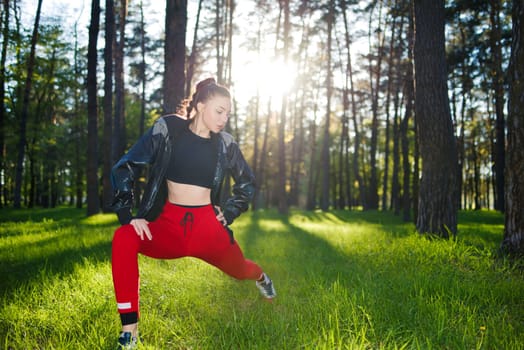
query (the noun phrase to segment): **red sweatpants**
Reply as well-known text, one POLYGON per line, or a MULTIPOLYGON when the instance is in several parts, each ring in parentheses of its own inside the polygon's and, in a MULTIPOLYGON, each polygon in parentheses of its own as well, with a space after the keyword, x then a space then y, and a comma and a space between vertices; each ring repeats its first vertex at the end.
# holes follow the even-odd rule
POLYGON ((115 231, 112 246, 112 266, 113 280, 119 313, 139 312, 139 282, 138 253, 154 258, 165 259, 172 259, 184 257, 193 257, 201 259, 214 266, 236 279, 245 279, 256 280, 261 277, 262 269, 252 261, 245 259, 237 243, 233 242, 226 228, 216 219, 216 215, 212 206, 190 207, 179 206, 167 201, 160 216, 148 225, 154 239, 150 240, 144 235, 144 241, 137 235, 132 225, 123 225, 115 231))

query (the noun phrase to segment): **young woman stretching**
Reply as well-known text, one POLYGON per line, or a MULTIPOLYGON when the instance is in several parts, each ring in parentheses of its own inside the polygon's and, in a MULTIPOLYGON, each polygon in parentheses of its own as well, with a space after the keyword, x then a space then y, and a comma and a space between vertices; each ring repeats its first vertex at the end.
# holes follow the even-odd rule
POLYGON ((208 262, 234 278, 254 280, 263 297, 271 299, 277 296, 271 280, 255 262, 245 259, 228 226, 238 216, 247 209, 254 190, 254 177, 237 144, 230 135, 222 131, 227 122, 231 108, 231 96, 227 89, 210 78, 199 83, 187 107, 187 118, 176 115, 169 115, 159 118, 152 127, 113 167, 112 182, 115 192, 113 207, 122 226, 116 230, 112 244, 112 271, 117 304, 123 328, 118 341, 123 348, 132 348, 137 342, 139 311, 139 286, 138 253, 160 259, 171 259, 192 256, 208 262), (135 217, 130 212, 134 203, 133 188, 138 169, 150 165, 147 185, 135 217), (234 178, 233 195, 223 203, 219 202, 222 183, 227 171, 234 178))

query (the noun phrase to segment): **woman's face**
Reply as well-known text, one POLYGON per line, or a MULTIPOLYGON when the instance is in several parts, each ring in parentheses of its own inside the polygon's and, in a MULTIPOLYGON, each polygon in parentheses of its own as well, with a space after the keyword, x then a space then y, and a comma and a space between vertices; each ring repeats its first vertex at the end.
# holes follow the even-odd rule
POLYGON ((228 120, 229 116, 231 112, 231 101, 229 97, 219 95, 215 95, 210 98, 204 103, 199 103, 198 110, 201 111, 201 115, 203 124, 212 132, 217 133, 221 131, 225 126, 228 120))

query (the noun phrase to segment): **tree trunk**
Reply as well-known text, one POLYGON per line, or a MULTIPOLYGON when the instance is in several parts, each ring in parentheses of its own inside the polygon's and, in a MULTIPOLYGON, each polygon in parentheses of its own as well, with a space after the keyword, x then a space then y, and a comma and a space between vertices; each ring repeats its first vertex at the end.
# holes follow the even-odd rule
POLYGON ((317 146, 316 133, 317 129, 316 122, 316 117, 310 124, 310 141, 309 143, 311 147, 310 151, 310 155, 308 185, 306 208, 308 210, 314 210, 316 206, 316 180, 318 172, 317 167, 317 146))
MULTIPOLYGON (((408 135, 409 125, 409 121, 413 114, 414 89, 413 72, 413 49, 414 27, 412 12, 409 10, 408 45, 408 56, 405 68, 404 96, 405 98, 405 114, 400 126, 403 172, 403 191, 402 196, 403 220, 406 222, 410 221, 412 200, 410 188, 411 184, 410 173, 411 175, 411 166, 409 156, 409 140, 408 135)), ((414 173, 413 177, 416 178, 418 174, 414 173)))
MULTIPOLYGON (((309 165, 308 178, 307 192, 306 207, 307 210, 313 210, 316 208, 317 200, 317 187, 320 171, 318 165, 319 162, 317 152, 317 123, 318 105, 319 104, 315 103, 313 109, 313 120, 310 121, 309 130, 310 159, 309 165)), ((314 101, 318 101, 320 93, 320 87, 318 87, 315 96, 314 101)))
MULTIPOLYGON (((9 0, 3 0, 3 18, 1 19, 2 23, 2 34, 3 38, 2 45, 2 49, 0 61, 0 177, 1 175, 4 179, 6 175, 5 157, 6 155, 5 148, 5 92, 7 51, 9 40, 9 0)), ((0 181, 0 208, 7 204, 7 200, 4 196, 4 181, 0 181)))
POLYGON ((384 36, 381 29, 382 21, 381 15, 382 9, 382 2, 380 2, 379 9, 378 27, 376 31, 378 37, 377 62, 375 67, 375 76, 373 76, 373 65, 371 61, 371 39, 372 29, 371 31, 372 11, 370 15, 369 33, 370 51, 370 61, 369 68, 370 78, 372 113, 372 115, 370 149, 370 166, 371 172, 365 209, 369 209, 373 210, 378 209, 379 204, 378 185, 377 162, 376 160, 378 144, 378 103, 380 86, 384 41, 384 36), (373 82, 373 78, 375 78, 375 82, 373 82))
MULTIPOLYGON (((282 98, 282 102, 280 116, 280 122, 278 132, 278 211, 282 214, 287 214, 288 210, 288 206, 286 186, 287 179, 286 170, 286 153, 285 136, 287 104, 287 96, 285 93, 282 98)), ((284 13, 284 35, 283 39, 284 43, 284 64, 287 64, 288 58, 290 35, 290 23, 289 16, 290 18, 289 0, 284 0, 282 1, 284 13)))
POLYGON ((357 118, 357 109, 353 77, 353 70, 351 56, 351 41, 349 33, 349 28, 346 11, 345 1, 341 1, 345 32, 345 40, 347 55, 347 73, 349 77, 351 102, 351 114, 353 123, 354 139, 353 146, 354 144, 353 155, 353 171, 355 179, 358 185, 359 193, 359 201, 361 205, 366 206, 365 196, 366 192, 365 184, 360 174, 359 164, 360 144, 360 137, 359 126, 357 118))
POLYGON ((104 88, 103 111, 104 115, 103 134, 103 212, 107 212, 111 209, 109 207, 112 201, 113 193, 111 182, 111 170, 114 160, 112 149, 113 131, 113 45, 115 34, 115 23, 114 0, 106 0, 105 5, 105 32, 104 65, 104 88))
POLYGON ((500 18, 500 0, 495 0, 490 2, 491 6, 490 11, 490 20, 491 24, 490 37, 490 45, 492 53, 493 66, 492 70, 493 87, 495 98, 496 128, 496 134, 494 156, 494 173, 496 186, 495 189, 495 209, 504 212, 504 180, 505 150, 506 144, 505 135, 504 96, 504 75, 502 69, 501 27, 500 18))
POLYGON ((145 131, 146 105, 146 86, 147 82, 146 71, 146 55, 147 51, 146 46, 146 26, 144 12, 144 6, 141 0, 140 5, 140 46, 141 62, 140 66, 141 88, 141 103, 140 114, 139 131, 139 135, 143 135, 145 131))
POLYGON ((99 28, 100 6, 100 0, 92 0, 91 17, 91 21, 89 29, 88 60, 87 84, 88 102, 88 133, 87 158, 87 215, 92 215, 98 213, 100 208, 98 188, 98 128, 97 121, 98 117, 97 108, 97 43, 99 28))
POLYGON ((447 74, 445 53, 444 14, 444 0, 415 0, 414 4, 415 22, 415 44, 414 48, 415 60, 415 103, 418 134, 421 155, 423 160, 419 199, 419 209, 417 223, 417 229, 419 233, 435 234, 447 239, 450 233, 455 235, 457 228, 457 176, 458 172, 457 153, 450 111, 447 89, 447 74))
MULTIPOLYGON (((84 167, 81 158, 82 142, 84 138, 83 128, 79 119, 80 114, 80 93, 78 88, 75 88, 74 99, 73 125, 74 153, 74 170, 75 198, 75 205, 78 209, 82 208, 83 202, 83 183, 84 173, 83 171, 84 167)), ((77 32, 78 22, 76 22, 74 29, 75 38, 74 59, 75 82, 79 82, 81 78, 81 71, 78 57, 79 53, 78 44, 78 30, 77 32)))
MULTIPOLYGON (((393 66, 395 50, 394 49, 395 42, 396 20, 395 14, 392 14, 393 17, 391 23, 391 35, 389 45, 389 52, 387 66, 388 71, 387 78, 387 84, 386 99, 384 107, 386 115, 385 141, 384 148, 384 167, 382 195, 382 210, 385 211, 388 209, 388 194, 389 172, 390 148, 390 127, 391 123, 390 110, 390 106, 392 90, 393 74, 393 66)), ((393 178, 396 174, 393 171, 393 178)), ((393 180, 391 184, 395 184, 393 180)), ((393 194, 393 187, 392 189, 392 196, 393 194)))
MULTIPOLYGON (((404 14, 401 14, 397 39, 398 44, 395 50, 395 66, 396 68, 394 78, 395 77, 393 107, 394 111, 393 122, 393 157, 391 199, 391 206, 393 209, 395 215, 399 215, 401 210, 400 169, 400 150, 401 146, 400 125, 401 124, 400 117, 400 81, 402 54, 404 47, 403 42, 404 22, 405 18, 404 14)), ((398 8, 398 2, 396 6, 398 8)))
POLYGON ((326 115, 323 138, 321 162, 322 176, 321 189, 320 206, 321 210, 325 211, 329 210, 330 202, 330 195, 329 191, 330 187, 330 150, 329 152, 330 144, 330 135, 329 131, 330 127, 331 105, 331 100, 333 92, 332 81, 332 57, 331 53, 332 43, 332 30, 335 17, 335 7, 334 0, 330 0, 329 5, 329 11, 327 21, 327 45, 326 49, 327 53, 327 63, 326 61, 327 68, 326 89, 327 93, 326 100, 326 115))
POLYGON ((524 109, 523 103, 524 99, 524 0, 513 0, 512 17, 512 39, 510 65, 508 74, 510 87, 507 125, 508 129, 506 163, 505 173, 506 177, 505 192, 505 221, 504 236, 501 247, 505 252, 522 257, 524 253, 524 154, 524 109))
POLYGON ((113 146, 112 153, 114 162, 118 161, 125 151, 126 145, 125 108, 125 97, 124 74, 124 58, 125 36, 125 27, 126 21, 128 0, 120 0, 119 6, 118 27, 118 40, 115 44, 115 98, 113 132, 113 146))
POLYGON ((183 96, 191 96, 191 89, 194 71, 196 63, 197 54, 198 32, 200 21, 200 17, 202 6, 203 0, 198 0, 198 7, 196 19, 195 26, 193 34, 193 40, 191 52, 188 61, 188 65, 186 82, 185 95, 183 96))
POLYGON ((27 64, 27 72, 24 91, 19 134, 18 155, 16 167, 14 201, 14 208, 21 208, 21 192, 23 177, 24 160, 25 156, 25 150, 27 143, 27 124, 29 109, 29 101, 32 83, 33 73, 35 63, 36 47, 38 36, 39 24, 42 4, 42 0, 39 0, 38 2, 36 15, 32 35, 30 53, 27 64))
POLYGON ((217 71, 217 82, 222 85, 223 81, 223 56, 221 52, 222 45, 221 44, 221 21, 222 23, 221 16, 221 10, 223 6, 223 0, 216 0, 215 3, 215 43, 217 71))
MULTIPOLYGON (((232 86, 232 79, 233 57, 233 20, 235 8, 235 0, 227 0, 228 5, 225 9, 229 9, 228 14, 227 24, 226 25, 227 31, 228 51, 226 63, 226 69, 227 73, 226 86, 232 86)), ((237 139, 239 138, 238 131, 238 115, 235 115, 235 134, 236 134, 235 138, 237 139)))
POLYGON ((269 133, 270 128, 271 110, 271 98, 268 102, 267 116, 266 120, 264 133, 260 159, 260 171, 256 172, 258 186, 256 188, 253 201, 258 209, 260 202, 260 194, 263 188, 265 188, 266 178, 266 171, 265 173, 267 158, 267 152, 269 133))
MULTIPOLYGON (((146 105, 146 85, 147 81, 146 72, 146 35, 144 9, 143 3, 141 0, 139 5, 140 13, 140 53, 141 57, 140 70, 141 90, 140 107, 139 135, 143 135, 145 131, 146 105)), ((134 184, 135 202, 138 208, 141 199, 142 191, 143 190, 144 182, 140 180, 142 177, 141 175, 143 170, 137 171, 138 177, 134 184)))
MULTIPOLYGON (((257 87, 255 100, 254 113, 254 139, 252 168, 256 179, 260 181, 259 174, 259 170, 258 166, 259 160, 259 153, 258 140, 261 126, 259 122, 260 114, 260 91, 258 85, 257 87)), ((258 61, 260 62, 261 58, 261 47, 262 31, 261 29, 262 25, 262 21, 259 21, 258 25, 256 46, 257 54, 258 61)), ((256 186, 255 191, 252 202, 251 208, 254 212, 258 207, 258 198, 260 189, 259 186, 256 186)), ((270 116, 270 111, 268 111, 268 112, 270 116)))
POLYGON ((184 99, 185 79, 185 47, 187 19, 187 0, 166 0, 166 18, 165 29, 166 33, 165 44, 165 66, 163 86, 164 97, 163 112, 166 114, 175 112, 180 103, 184 99))

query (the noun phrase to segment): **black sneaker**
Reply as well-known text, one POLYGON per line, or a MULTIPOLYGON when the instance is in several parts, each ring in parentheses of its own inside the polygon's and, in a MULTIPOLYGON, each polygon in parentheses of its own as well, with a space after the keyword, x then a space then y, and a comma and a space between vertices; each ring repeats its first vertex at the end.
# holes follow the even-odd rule
POLYGON ((263 297, 267 299, 272 299, 276 296, 276 292, 274 288, 272 280, 264 273, 263 274, 263 280, 261 281, 256 281, 256 285, 263 297))
POLYGON ((119 337, 118 340, 118 346, 117 350, 126 350, 137 349, 139 341, 138 337, 133 337, 131 332, 122 332, 119 337))

